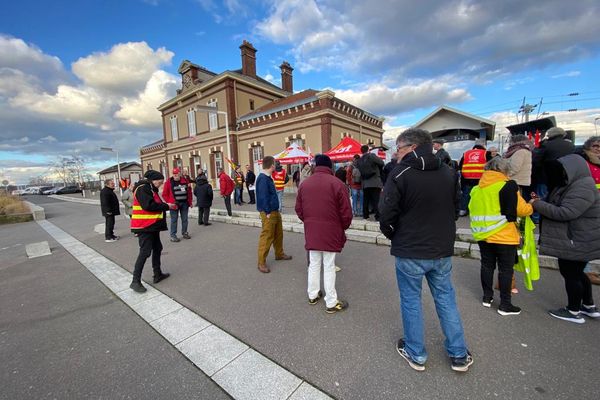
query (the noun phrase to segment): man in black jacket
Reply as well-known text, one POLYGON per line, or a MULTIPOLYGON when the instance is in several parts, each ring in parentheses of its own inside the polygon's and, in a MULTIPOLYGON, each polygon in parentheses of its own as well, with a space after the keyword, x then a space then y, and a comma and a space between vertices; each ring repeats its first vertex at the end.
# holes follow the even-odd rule
POLYGON ((255 173, 252 170, 250 165, 246 165, 246 171, 247 171, 245 180, 250 199, 250 202, 247 204, 254 204, 256 203, 255 194, 255 190, 254 188, 256 177, 255 173))
POLYGON ((451 368, 456 371, 465 372, 474 361, 467 349, 461 320, 455 299, 451 278, 453 248, 456 230, 455 222, 458 217, 459 191, 458 176, 445 164, 441 164, 432 152, 432 139, 429 132, 419 129, 409 129, 398 136, 396 143, 399 163, 387 180, 380 205, 380 228, 383 234, 391 240, 391 253, 396 259, 396 275, 400 293, 404 338, 399 340, 396 349, 414 370, 423 371, 427 357, 423 335, 424 331, 421 303, 421 289, 423 276, 427 281, 435 302, 437 312, 446 341, 446 350, 451 360, 451 368))
POLYGON ((159 171, 149 170, 144 174, 144 178, 137 183, 134 188, 134 197, 131 227, 132 232, 138 233, 138 238, 140 250, 134 266, 133 278, 130 288, 139 293, 143 293, 147 290, 141 283, 142 270, 147 259, 152 254, 153 282, 157 283, 171 275, 167 273, 163 273, 161 269, 161 254, 163 247, 160 238, 160 231, 167 231, 166 211, 178 207, 173 203, 164 203, 158 194, 158 189, 164 182, 164 177, 159 171))
POLYGON ((119 237, 114 235, 115 217, 116 215, 120 215, 119 201, 114 191, 115 187, 115 183, 113 179, 106 179, 104 183, 105 184, 104 188, 100 192, 100 202, 102 214, 105 218, 105 242, 115 242, 119 237))
POLYGON ((437 138, 433 140, 433 148, 436 152, 435 154, 438 159, 442 162, 450 166, 452 160, 448 152, 443 148, 445 141, 444 139, 437 138))

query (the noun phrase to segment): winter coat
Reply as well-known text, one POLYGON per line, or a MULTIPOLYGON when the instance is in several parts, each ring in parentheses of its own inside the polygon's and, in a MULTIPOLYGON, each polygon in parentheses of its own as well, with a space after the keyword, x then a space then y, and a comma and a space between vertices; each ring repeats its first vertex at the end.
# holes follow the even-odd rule
POLYGON ((346 169, 346 184, 352 189, 357 190, 361 190, 362 186, 360 180, 360 173, 358 169, 353 165, 349 165, 346 169), (355 182, 355 177, 358 177, 358 182, 355 182))
POLYGON ((382 182, 384 186, 388 177, 392 172, 399 164, 398 164, 397 160, 392 159, 391 161, 386 164, 385 165, 382 171, 382 182))
POLYGON ((220 195, 224 197, 229 196, 230 196, 234 189, 235 185, 233 180, 223 171, 219 176, 219 183, 220 195))
POLYGON ((533 180, 535 184, 543 184, 547 183, 547 177, 546 166, 549 161, 553 161, 574 152, 574 144, 570 141, 560 136, 556 136, 542 141, 539 148, 535 149, 532 160, 533 168, 533 180))
MULTIPOLYGON (((478 185, 481 188, 486 188, 498 182, 507 182, 498 194, 498 201, 500 205, 501 214, 505 216, 509 223, 503 229, 496 233, 491 235, 485 239, 485 242, 506 245, 518 245, 520 242, 520 234, 516 222, 518 217, 530 216, 533 212, 532 206, 525 201, 519 192, 519 188, 516 182, 510 179, 501 172, 493 171, 484 171, 478 185)), ((470 201, 473 202, 473 196, 470 201)))
POLYGON ((322 166, 317 166, 314 171, 313 175, 306 179, 299 188, 296 200, 295 211, 299 218, 304 222, 305 242, 305 249, 332 252, 340 252, 346 241, 345 230, 349 228, 353 216, 347 189, 344 183, 334 176, 330 168, 322 166))
POLYGON ((441 162, 445 164, 450 165, 450 164, 452 160, 449 154, 444 148, 440 148, 435 154, 436 158, 438 158, 441 162))
POLYGON ((515 181, 520 186, 531 186, 532 164, 532 154, 530 150, 524 148, 514 152, 511 156, 507 158, 509 162, 509 169, 508 174, 509 178, 515 181))
POLYGON ((194 190, 194 194, 196 197, 196 203, 199 208, 209 208, 212 206, 213 196, 213 192, 212 187, 209 183, 205 175, 200 175, 196 180, 196 186, 194 190))
POLYGON ((123 193, 121 197, 121 201, 125 207, 125 214, 130 216, 132 215, 133 203, 133 194, 131 190, 127 189, 123 193))
POLYGON ((306 164, 302 169, 300 175, 300 184, 307 178, 312 175, 312 168, 310 164, 306 164))
POLYGON ((379 205, 379 220, 381 232, 391 241, 391 254, 398 257, 422 259, 436 259, 453 256, 456 231, 455 221, 458 217, 460 190, 457 173, 445 164, 440 163, 432 151, 432 145, 422 145, 403 157, 399 165, 388 178, 379 205))
POLYGON ((156 212, 159 211, 163 211, 163 217, 150 226, 143 229, 132 229, 132 231, 139 232, 148 232, 167 231, 166 212, 169 208, 168 204, 163 202, 158 203, 154 198, 154 193, 158 193, 158 189, 149 181, 144 179, 136 182, 134 189, 134 194, 143 210, 156 212))
MULTIPOLYGON (((165 180, 163 187, 162 196, 165 202, 170 203, 177 203, 172 189, 173 185, 179 184, 172 178, 165 180)), ((181 184, 187 184, 187 204, 191 207, 193 203, 191 185, 191 181, 186 178, 182 176, 180 179, 181 184)))
POLYGON ((120 215, 119 201, 116 194, 114 193, 114 189, 106 186, 100 191, 100 197, 101 211, 103 216, 114 215, 112 216, 120 215))
POLYGON ((254 185, 255 183, 256 177, 253 171, 252 170, 248 170, 246 176, 245 180, 247 186, 254 185))
POLYGON ((384 162, 379 157, 372 153, 364 153, 358 161, 359 165, 362 164, 369 165, 371 169, 375 170, 375 174, 367 179, 361 176, 361 183, 363 189, 372 188, 383 188, 383 183, 381 177, 382 170, 384 166, 384 162))
POLYGON ((346 181, 347 176, 346 175, 346 168, 342 166, 343 167, 340 167, 336 170, 335 175, 341 182, 345 183, 346 181))
POLYGON ((567 260, 582 261, 589 261, 600 258, 600 193, 596 188, 588 167, 584 159, 578 155, 572 154, 557 159, 562 165, 566 175, 564 184, 553 189, 548 196, 546 201, 538 200, 533 203, 534 210, 542 216, 540 227, 540 253, 567 260))
POLYGON ((279 211, 279 201, 274 182, 271 176, 263 172, 259 174, 256 180, 256 203, 257 211, 266 213, 267 215, 275 211, 279 211))

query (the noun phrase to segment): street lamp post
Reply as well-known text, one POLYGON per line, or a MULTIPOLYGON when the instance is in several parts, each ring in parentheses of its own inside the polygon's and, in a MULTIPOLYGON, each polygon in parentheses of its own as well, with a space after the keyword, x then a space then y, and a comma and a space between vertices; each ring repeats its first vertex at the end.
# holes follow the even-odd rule
POLYGON ((600 117, 596 117, 594 120, 595 133, 597 137, 598 133, 596 121, 600 120, 600 117))
MULTIPOLYGON (((200 106, 198 105, 194 107, 194 111, 198 111, 202 112, 219 114, 225 116, 226 139, 227 153, 227 158, 231 161, 230 140, 230 135, 228 123, 228 115, 226 111, 219 111, 216 107, 204 106, 200 106)), ((229 164, 230 176, 233 172, 231 164, 227 163, 229 164)))
POLYGON ((116 159, 118 175, 118 182, 119 192, 122 196, 121 179, 121 172, 120 167, 118 150, 108 147, 100 147, 100 151, 115 152, 116 154, 116 159))

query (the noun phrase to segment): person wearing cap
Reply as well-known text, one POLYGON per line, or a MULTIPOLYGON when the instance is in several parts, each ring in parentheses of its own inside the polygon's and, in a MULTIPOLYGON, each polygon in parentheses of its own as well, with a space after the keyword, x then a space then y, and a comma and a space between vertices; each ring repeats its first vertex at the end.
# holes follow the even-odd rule
POLYGON ((285 254, 283 248, 283 234, 282 219, 279 210, 279 200, 272 175, 275 170, 275 159, 271 156, 267 156, 263 159, 262 166, 262 170, 256 180, 256 201, 257 211, 259 211, 262 224, 262 230, 259 238, 258 249, 258 270, 263 273, 269 273, 270 269, 266 264, 266 260, 272 244, 275 249, 275 260, 291 260, 292 256, 285 254))
POLYGON ((445 140, 440 138, 435 138, 437 139, 433 139, 433 150, 435 151, 435 155, 437 159, 438 159, 443 163, 450 166, 452 161, 452 160, 449 154, 444 148, 445 140))
POLYGON ((147 260, 152 254, 153 282, 157 283, 169 277, 170 273, 163 273, 161 269, 161 254, 163 247, 160 238, 160 231, 167 231, 166 216, 166 211, 178 207, 173 203, 165 203, 158 194, 160 186, 164 183, 164 177, 159 171, 149 170, 144 174, 144 178, 135 184, 133 192, 133 207, 131 219, 131 230, 138 235, 138 239, 140 250, 134 266, 133 277, 130 288, 139 293, 144 293, 146 289, 141 282, 142 271, 147 260))
POLYGON ((192 204, 192 198, 191 181, 186 177, 181 175, 181 170, 175 166, 172 171, 173 175, 170 179, 166 180, 163 187, 162 196, 168 203, 174 203, 177 207, 170 210, 170 238, 171 242, 179 242, 180 240, 177 236, 177 227, 179 215, 181 216, 182 236, 185 240, 191 238, 188 232, 188 211, 192 204))
POLYGON ((335 284, 336 277, 335 260, 336 253, 340 253, 346 241, 345 230, 349 228, 352 221, 353 215, 345 183, 336 178, 332 171, 332 161, 327 155, 319 154, 315 156, 315 169, 313 174, 305 180, 299 188, 296 200, 295 210, 300 220, 304 222, 305 248, 309 253, 308 282, 308 302, 312 305, 316 304, 322 296, 320 288, 320 272, 323 265, 323 284, 325 291, 325 298, 326 312, 332 314, 346 309, 349 305, 346 301, 338 299, 335 284))

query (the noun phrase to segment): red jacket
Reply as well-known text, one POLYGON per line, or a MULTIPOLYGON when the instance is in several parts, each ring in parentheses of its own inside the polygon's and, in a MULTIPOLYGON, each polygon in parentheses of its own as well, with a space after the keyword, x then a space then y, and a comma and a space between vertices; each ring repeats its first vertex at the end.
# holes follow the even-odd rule
POLYGON ((305 249, 333 252, 341 252, 346 240, 345 230, 349 228, 353 217, 347 188, 344 183, 334 176, 330 168, 320 166, 315 168, 313 175, 305 179, 299 187, 296 201, 295 210, 299 218, 304 222, 305 240, 305 249))
POLYGON ((219 184, 220 192, 221 196, 230 196, 231 194, 234 190, 234 182, 223 170, 219 176, 219 184))
MULTIPOLYGON (((166 203, 176 203, 176 201, 172 189, 171 182, 171 178, 165 180, 163 187, 162 196, 166 203)), ((179 178, 182 184, 187 184, 187 202, 190 207, 193 205, 192 199, 192 195, 191 182, 183 176, 179 178)))
POLYGON ((356 167, 352 165, 349 165, 346 169, 346 183, 353 189, 359 190, 363 188, 360 182, 354 184, 354 180, 352 175, 354 167, 355 169, 356 167))

